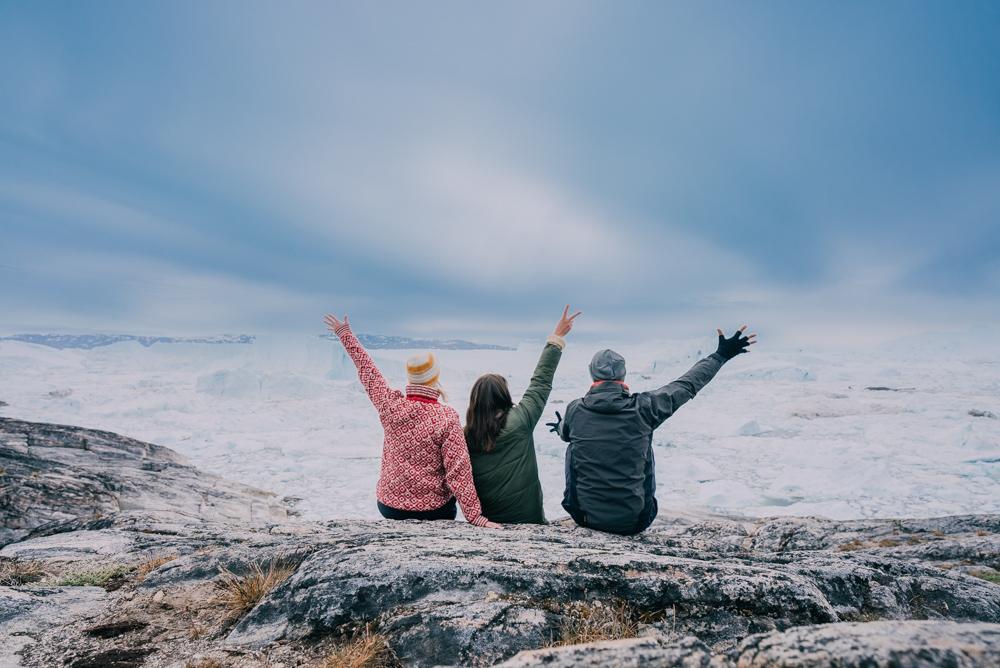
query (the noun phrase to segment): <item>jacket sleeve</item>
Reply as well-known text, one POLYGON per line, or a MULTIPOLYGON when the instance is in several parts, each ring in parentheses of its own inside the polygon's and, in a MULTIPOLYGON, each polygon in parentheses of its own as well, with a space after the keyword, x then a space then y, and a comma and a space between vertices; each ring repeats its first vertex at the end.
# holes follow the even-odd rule
POLYGON ((511 411, 529 430, 534 428, 540 419, 547 401, 551 392, 554 374, 559 363, 564 345, 562 338, 553 336, 548 341, 544 347, 528 386, 520 402, 511 411))
POLYGON ((482 514, 481 504, 475 487, 467 444, 457 414, 449 409, 449 417, 442 449, 447 484, 461 507, 463 514, 470 523, 477 526, 484 526, 488 520, 482 514))
POLYGON ((343 324, 335 330, 345 349, 357 368, 359 379, 377 411, 381 413, 393 396, 393 392, 369 355, 347 324, 343 324))
POLYGON ((643 393, 648 400, 648 417, 654 429, 674 413, 677 409, 695 396, 717 373, 726 360, 716 353, 714 353, 699 361, 687 372, 676 380, 656 390, 643 393))

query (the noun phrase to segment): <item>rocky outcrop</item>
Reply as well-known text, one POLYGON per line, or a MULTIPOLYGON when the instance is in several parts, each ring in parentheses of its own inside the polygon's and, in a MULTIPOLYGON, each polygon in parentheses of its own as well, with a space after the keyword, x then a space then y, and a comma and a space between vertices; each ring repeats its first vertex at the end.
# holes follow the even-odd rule
POLYGON ((0 587, 0 658, 0 666, 19 666, 21 650, 35 642, 35 636, 94 614, 100 614, 106 607, 109 594, 102 589, 94 587, 68 587, 24 588, 0 587))
MULTIPOLYGON (((0 591, 0 646, 15 647, 17 660, 28 666, 64 665, 181 666, 212 660, 228 666, 315 665, 362 633, 378 633, 401 665, 590 665, 699 666, 828 665, 833 657, 843 666, 920 665, 992 666, 1000 649, 1000 585, 994 583, 1000 546, 1000 517, 970 516, 920 520, 835 522, 810 518, 758 520, 717 517, 665 517, 639 538, 620 537, 559 524, 487 530, 456 522, 298 522, 259 513, 243 518, 179 511, 164 500, 161 510, 133 509, 45 524, 0 551, 0 567, 33 564, 47 575, 0 591), (250 603, 235 607, 220 587, 227 577, 258 579, 268 573, 268 583, 250 603), (80 584, 79 608, 69 610, 67 584, 80 584), (622 638, 607 642, 554 646, 602 637, 622 638)), ((157 484, 167 490, 175 479, 183 490, 197 475, 183 465, 162 468, 157 484)))
POLYGON ((930 567, 862 553, 776 555, 752 552, 721 558, 710 549, 669 548, 653 540, 631 540, 580 529, 545 527, 510 528, 498 533, 477 531, 464 526, 362 524, 333 525, 300 565, 298 573, 244 619, 229 636, 233 642, 259 645, 286 637, 301 638, 348 623, 389 615, 387 625, 395 635, 404 635, 412 629, 439 648, 447 637, 455 646, 452 662, 466 661, 487 651, 476 642, 501 619, 500 640, 490 643, 499 658, 509 650, 502 643, 531 645, 551 634, 555 621, 549 610, 551 603, 580 600, 627 601, 636 613, 724 648, 755 632, 864 617, 898 619, 936 617, 1000 622, 1000 590, 984 581, 930 567), (469 620, 489 620, 490 628, 479 628, 469 620), (442 629, 442 637, 436 639, 428 629, 442 629), (434 605, 418 605, 430 597, 434 605))
POLYGON ((762 668, 784 667, 809 668, 864 668, 876 666, 890 666, 894 668, 968 667, 1000 665, 1000 624, 964 624, 936 621, 882 621, 866 623, 846 623, 799 627, 783 632, 753 635, 728 655, 712 655, 705 645, 693 637, 672 640, 662 637, 650 637, 592 643, 524 652, 501 664, 498 668, 562 668, 615 666, 621 668, 762 668))
POLYGON ((0 418, 0 546, 24 536, 32 529, 48 523, 83 517, 94 518, 125 510, 154 510, 191 518, 233 520, 288 519, 291 507, 273 494, 242 485, 199 471, 170 449, 102 431, 0 418))
MULTIPOLYGON (((620 668, 708 668, 713 665, 713 656, 709 649, 694 637, 689 637, 673 640, 657 637, 638 638, 604 641, 536 650, 524 651, 513 658, 498 665, 498 668, 598 668, 609 666, 620 668)), ((714 665, 718 668, 732 664, 724 657, 715 657, 714 665)))
MULTIPOLYGON (((635 622, 636 632, 674 639, 693 635, 701 644, 683 649, 683 655, 733 659, 746 654, 747 637, 773 637, 804 626, 858 633, 850 621, 948 620, 1000 623, 1000 586, 919 560, 907 561, 880 553, 894 548, 822 549, 776 552, 754 549, 752 541, 734 552, 734 540, 751 538, 742 522, 670 522, 654 528, 649 535, 634 540, 563 526, 509 528, 502 531, 484 531, 462 523, 356 522, 257 524, 178 520, 177 516, 132 512, 40 529, 27 540, 4 547, 0 557, 48 564, 53 571, 90 572, 167 557, 167 562, 112 594, 114 598, 89 625, 139 621, 144 629, 115 640, 114 647, 159 645, 164 656, 191 655, 221 647, 244 662, 280 648, 306 648, 318 638, 338 638, 374 621, 405 665, 488 665, 561 640, 577 604, 617 605, 635 622), (224 623, 199 618, 203 608, 211 608, 220 568, 243 574, 254 564, 285 564, 294 572, 244 615, 224 623), (211 639, 191 641, 191 630, 203 626, 211 628, 211 639), (171 613, 153 602, 162 591, 171 613), (173 617, 177 610, 194 611, 180 620, 173 617)), ((43 630, 24 652, 33 665, 46 665, 79 650, 84 625, 43 630)), ((972 541, 994 518, 953 518, 972 541)), ((961 545, 962 535, 930 535, 926 539, 961 545)), ((983 652, 996 646, 996 636, 981 630, 983 652)), ((801 520, 801 527, 817 533, 819 520, 801 520)), ((655 650, 671 657, 682 651, 673 645, 655 650)), ((95 652, 109 641, 86 637, 95 652)), ((143 665, 170 665, 150 654, 143 665)), ((754 652, 770 651, 768 643, 757 639, 754 652)), ((790 646, 802 643, 790 635, 790 646)))
POLYGON ((835 664, 841 666, 891 666, 901 668, 932 666, 1000 666, 1000 624, 959 624, 952 622, 905 621, 838 624, 790 629, 781 633, 753 636, 739 647, 737 668, 760 668, 776 666, 799 666, 805 668, 820 668, 835 664))

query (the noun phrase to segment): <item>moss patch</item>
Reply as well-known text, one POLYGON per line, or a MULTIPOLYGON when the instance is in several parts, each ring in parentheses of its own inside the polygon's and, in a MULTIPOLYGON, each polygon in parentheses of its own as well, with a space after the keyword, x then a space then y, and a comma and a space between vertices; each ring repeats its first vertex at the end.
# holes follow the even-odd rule
POLYGON ((134 566, 122 565, 116 565, 105 568, 69 574, 58 580, 56 584, 60 586, 97 586, 109 589, 117 588, 134 570, 134 566))
POLYGON ((993 571, 994 572, 984 571, 976 571, 978 572, 969 573, 975 577, 976 577, 995 584, 1000 584, 1000 573, 993 571))

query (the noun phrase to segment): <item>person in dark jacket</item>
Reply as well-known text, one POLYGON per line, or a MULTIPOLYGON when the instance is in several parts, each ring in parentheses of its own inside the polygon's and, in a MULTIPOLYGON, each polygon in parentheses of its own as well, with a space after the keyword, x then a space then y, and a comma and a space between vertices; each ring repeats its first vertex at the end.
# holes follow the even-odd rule
POLYGON ((552 388, 552 381, 565 344, 564 336, 569 333, 580 311, 571 316, 567 305, 552 335, 548 337, 527 389, 517 405, 513 405, 506 379, 499 374, 486 374, 477 379, 471 391, 465 431, 476 489, 485 515, 502 524, 545 523, 542 489, 539 480, 533 432, 542 414, 552 388))
POLYGON ((624 382, 626 371, 624 358, 613 350, 601 350, 595 354, 589 366, 593 384, 585 396, 569 403, 564 419, 557 413, 558 422, 548 424, 568 444, 565 462, 566 486, 562 505, 578 525, 616 534, 635 535, 649 527, 657 513, 655 470, 652 442, 653 432, 682 405, 694 397, 716 374, 725 362, 748 349, 756 341, 754 333, 744 337, 745 325, 728 339, 718 330, 718 350, 697 363, 680 378, 656 390, 632 394, 624 382))

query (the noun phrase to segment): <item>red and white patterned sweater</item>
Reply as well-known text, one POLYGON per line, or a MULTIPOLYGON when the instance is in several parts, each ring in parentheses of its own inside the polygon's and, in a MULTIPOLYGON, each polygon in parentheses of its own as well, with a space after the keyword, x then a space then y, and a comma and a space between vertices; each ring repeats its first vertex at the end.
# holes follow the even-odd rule
POLYGON ((463 431, 456 410, 437 401, 437 389, 416 385, 407 385, 407 394, 391 389, 358 339, 345 323, 335 331, 358 370, 359 378, 379 415, 385 433, 380 473, 376 493, 378 500, 383 504, 399 510, 424 511, 440 508, 455 496, 468 522, 483 527, 488 520, 482 515, 480 502, 475 488, 470 459, 463 431))

